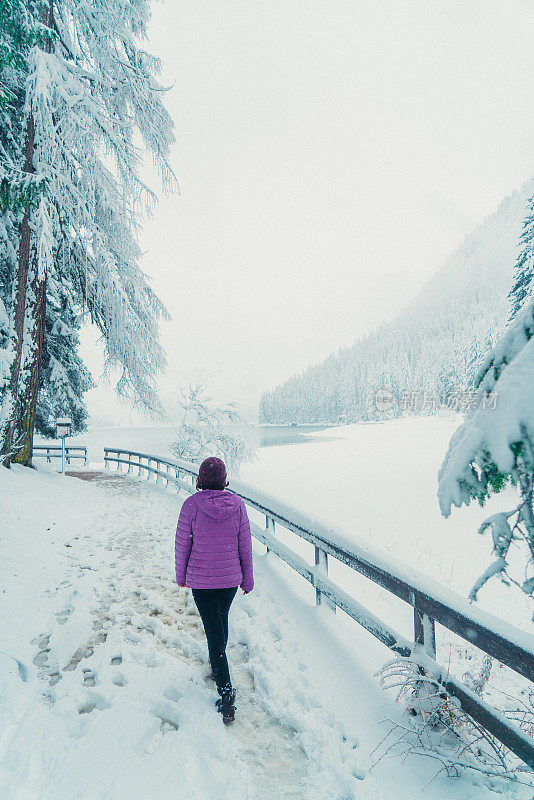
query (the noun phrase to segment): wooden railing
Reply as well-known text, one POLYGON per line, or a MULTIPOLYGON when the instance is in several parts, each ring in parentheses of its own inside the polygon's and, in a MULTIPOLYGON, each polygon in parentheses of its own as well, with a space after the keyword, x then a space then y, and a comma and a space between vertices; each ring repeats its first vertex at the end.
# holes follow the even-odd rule
MULTIPOLYGON (((56 458, 62 459, 62 449, 61 445, 45 445, 41 444, 33 446, 33 455, 36 457, 46 457, 47 462, 51 463, 51 459, 56 458)), ((66 461, 69 465, 73 459, 83 459, 85 465, 87 462, 87 448, 84 446, 76 446, 70 445, 65 447, 65 455, 66 461)))
MULTIPOLYGON (((230 489, 240 496, 249 507, 261 513, 265 519, 265 529, 251 521, 252 535, 314 586, 318 605, 325 598, 330 607, 341 609, 394 652, 406 657, 413 657, 425 672, 459 700, 463 710, 513 752, 534 770, 534 742, 530 736, 483 700, 437 662, 435 627, 438 623, 507 666, 530 681, 534 681, 534 636, 523 631, 471 605, 462 597, 441 584, 374 549, 348 540, 345 533, 309 519, 296 511, 246 485, 233 481, 230 489), (413 607, 414 629, 413 641, 408 640, 328 578, 328 557, 334 557, 413 607), (311 564, 276 538, 275 525, 279 525, 315 546, 315 565, 311 564)), ((148 454, 105 447, 105 465, 116 464, 117 470, 127 467, 127 472, 150 478, 155 477, 156 482, 194 493, 198 467, 190 463, 148 454)))

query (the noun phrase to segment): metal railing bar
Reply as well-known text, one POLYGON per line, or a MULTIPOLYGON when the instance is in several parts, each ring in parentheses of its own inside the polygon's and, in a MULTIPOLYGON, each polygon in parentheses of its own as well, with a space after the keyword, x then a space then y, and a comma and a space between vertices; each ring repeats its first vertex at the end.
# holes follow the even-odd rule
MULTIPOLYGON (((33 446, 33 450, 57 450, 61 451, 62 448, 61 445, 51 445, 35 444, 33 446)), ((64 449, 74 451, 85 451, 87 450, 86 446, 74 445, 69 445, 64 449)))
POLYGON ((255 523, 251 523, 251 531, 256 539, 261 542, 323 594, 390 649, 404 656, 408 656, 412 653, 413 645, 404 637, 395 631, 328 578, 319 573, 309 566, 305 560, 278 540, 268 534, 255 523))

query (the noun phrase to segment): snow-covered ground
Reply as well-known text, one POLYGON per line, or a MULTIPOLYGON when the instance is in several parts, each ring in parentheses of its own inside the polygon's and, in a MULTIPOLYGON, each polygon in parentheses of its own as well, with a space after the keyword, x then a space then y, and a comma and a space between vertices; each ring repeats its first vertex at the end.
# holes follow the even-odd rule
POLYGON ((238 720, 227 729, 212 705, 216 695, 209 680, 205 639, 188 591, 177 588, 173 578, 173 539, 181 498, 151 484, 110 475, 96 483, 16 467, 9 472, 0 468, 2 611, 4 621, 0 660, 0 796, 14 800, 145 800, 178 794, 198 800, 217 798, 301 798, 305 800, 387 799, 474 800, 488 797, 488 788, 470 777, 449 781, 428 758, 385 756, 384 739, 394 721, 402 722, 402 712, 369 675, 369 658, 378 660, 379 649, 367 634, 324 608, 316 609, 297 577, 271 555, 255 554, 256 588, 250 596, 239 595, 232 610, 229 656, 238 690, 238 720))
MULTIPOLYGON (((405 747, 389 735, 394 723, 406 724, 402 709, 380 687, 372 673, 390 657, 386 649, 342 613, 315 607, 312 587, 259 545, 255 546, 256 589, 249 597, 239 594, 232 609, 229 658, 238 692, 238 720, 227 729, 214 708, 215 691, 208 677, 206 641, 189 592, 176 587, 173 574, 174 529, 182 497, 145 482, 110 474, 93 482, 15 467, 0 471, 0 562, 3 639, 0 648, 0 799, 17 800, 149 800, 174 793, 200 800, 216 798, 300 798, 304 800, 416 800, 482 800, 494 795, 483 779, 470 774, 451 781, 430 758, 403 754, 405 747)), ((369 542, 465 594, 489 557, 489 542, 474 532, 485 509, 463 509, 446 522, 439 515, 435 493, 436 470, 454 424, 444 420, 430 418, 342 428, 337 442, 327 430, 324 443, 261 449, 259 461, 247 467, 243 479, 314 517, 342 526, 348 536, 369 542)), ((343 567, 331 563, 330 575, 405 634, 411 636, 411 610, 343 567)), ((481 604, 528 630, 528 613, 519 595, 495 585, 481 593, 481 604)), ((440 634, 439 655, 463 674, 468 666, 475 676, 481 666, 471 652, 440 634)), ((494 703, 502 693, 522 690, 510 670, 494 667, 488 697, 494 703)), ((509 798, 530 798, 523 788, 493 786, 509 798)), ((294 548, 312 558, 309 546, 277 530, 294 548)))

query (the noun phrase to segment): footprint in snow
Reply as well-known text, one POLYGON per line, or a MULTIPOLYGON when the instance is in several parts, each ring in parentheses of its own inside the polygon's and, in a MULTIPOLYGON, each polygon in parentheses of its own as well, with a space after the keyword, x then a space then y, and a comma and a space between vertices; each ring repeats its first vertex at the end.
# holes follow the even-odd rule
POLYGON ((31 640, 31 644, 37 645, 42 651, 48 646, 51 634, 42 634, 31 640))
POLYGON ((78 707, 78 711, 79 715, 90 713, 95 710, 104 710, 112 707, 111 705, 103 696, 92 692, 88 699, 78 707))
POLYGON ((157 704, 152 707, 151 712, 153 716, 160 720, 160 731, 163 733, 178 730, 180 725, 177 713, 175 708, 166 703, 157 704))
POLYGON ((162 692, 165 698, 174 702, 179 702, 183 696, 174 686, 170 685, 162 692))
POLYGON ((83 682, 84 686, 89 687, 94 687, 96 682, 96 673, 89 668, 83 668, 83 682))
POLYGON ((78 665, 83 659, 91 657, 94 653, 94 647, 90 644, 86 646, 79 648, 75 652, 68 663, 64 668, 63 666, 63 671, 72 671, 76 669, 78 665))
POLYGON ((73 607, 68 607, 58 612, 57 611, 55 615, 59 624, 62 625, 66 623, 69 617, 73 612, 73 607))
POLYGON ((54 686, 56 684, 60 681, 62 676, 59 672, 51 672, 49 676, 49 684, 50 686, 54 686))
POLYGON ((47 649, 42 650, 37 653, 33 659, 34 665, 41 667, 45 665, 48 659, 48 653, 50 652, 50 648, 45 648, 47 649))

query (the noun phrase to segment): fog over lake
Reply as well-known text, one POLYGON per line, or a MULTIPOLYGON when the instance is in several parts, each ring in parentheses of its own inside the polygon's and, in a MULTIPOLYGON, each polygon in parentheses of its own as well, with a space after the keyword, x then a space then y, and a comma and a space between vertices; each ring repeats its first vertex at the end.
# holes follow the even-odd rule
MULTIPOLYGON (((178 426, 170 424, 162 426, 130 427, 94 427, 85 432, 67 439, 67 445, 85 445, 88 449, 88 463, 103 463, 104 447, 118 447, 150 454, 164 456, 171 455, 170 447, 177 437, 178 426)), ((260 448, 296 444, 304 444, 316 441, 314 434, 329 427, 313 425, 290 426, 240 425, 238 426, 227 426, 227 430, 243 434, 252 446, 260 448)), ((36 437, 36 443, 61 444, 57 441, 46 440, 41 437, 36 437)), ((326 437, 322 436, 320 441, 325 441, 326 437)))

